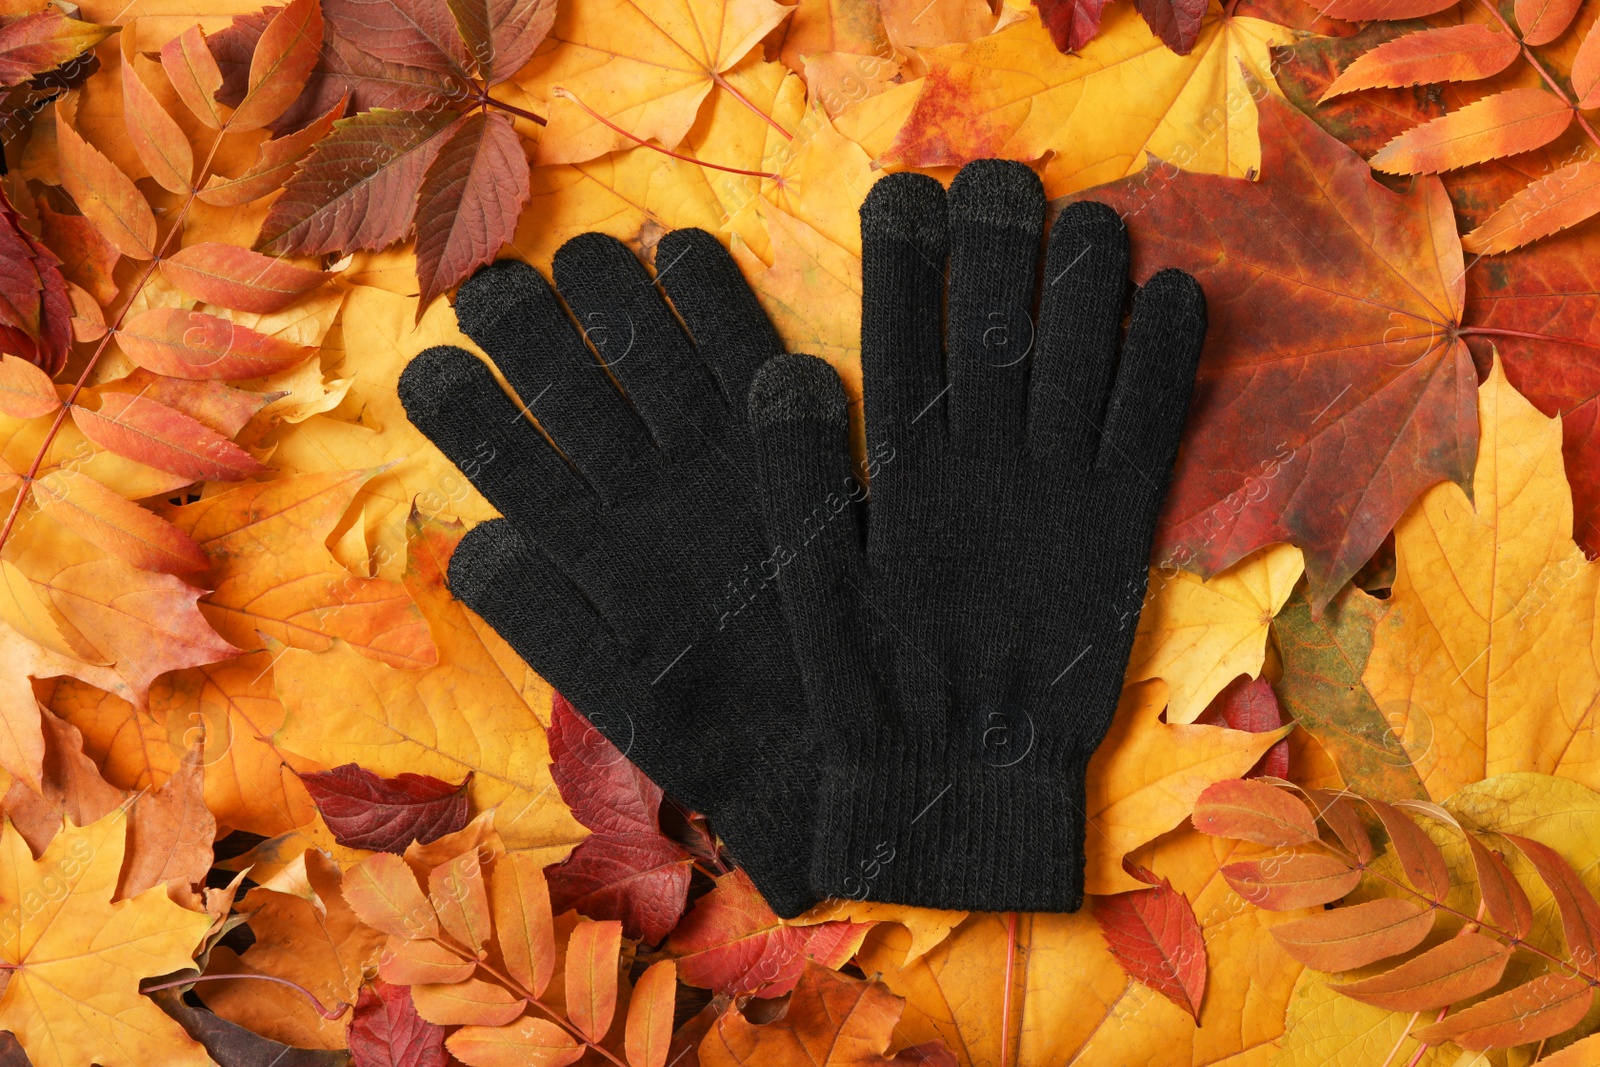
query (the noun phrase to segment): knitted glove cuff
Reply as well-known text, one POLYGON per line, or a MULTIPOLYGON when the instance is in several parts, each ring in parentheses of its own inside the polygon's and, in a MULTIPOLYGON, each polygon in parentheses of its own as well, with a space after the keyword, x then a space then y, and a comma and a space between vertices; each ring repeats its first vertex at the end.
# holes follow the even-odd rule
POLYGON ((869 745, 830 769, 822 785, 812 868, 814 886, 822 895, 954 910, 1068 912, 1079 909, 1083 895, 1086 754, 1061 755, 1047 760, 1034 753, 1006 767, 975 759, 952 760, 892 744, 869 745))

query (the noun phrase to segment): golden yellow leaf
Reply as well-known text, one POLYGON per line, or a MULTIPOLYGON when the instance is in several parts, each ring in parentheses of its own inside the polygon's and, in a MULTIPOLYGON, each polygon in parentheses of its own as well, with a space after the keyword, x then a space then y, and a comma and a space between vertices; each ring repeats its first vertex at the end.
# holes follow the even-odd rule
POLYGON ((495 634, 451 597, 444 583, 445 566, 462 530, 435 522, 416 520, 406 583, 430 624, 440 651, 438 666, 422 671, 397 670, 340 646, 323 653, 285 650, 274 667, 278 690, 289 715, 279 736, 284 747, 333 767, 350 761, 383 776, 417 772, 456 782, 473 772, 469 793, 474 810, 498 809, 494 825, 509 850, 534 850, 547 862, 557 861, 586 834, 562 802, 549 774, 550 757, 542 723, 547 718, 550 689, 541 682, 536 693, 526 690, 521 664, 495 634), (534 701, 547 709, 537 714, 534 701))
POLYGON ((1438 799, 1483 778, 1515 771, 1537 771, 1600 786, 1600 745, 1591 716, 1600 694, 1600 650, 1595 633, 1600 568, 1588 562, 1572 540, 1572 500, 1563 467, 1560 418, 1546 418, 1510 386, 1497 362, 1479 392, 1481 435, 1471 503, 1454 484, 1438 484, 1419 497, 1396 526, 1396 575, 1387 613, 1378 623, 1363 680, 1406 748, 1429 792, 1438 799))
POLYGON ((879 970, 892 991, 908 1000, 896 1037, 897 1046, 942 1039, 963 1065, 989 1065, 1004 1061, 1022 1067, 1057 1067, 1063 1063, 1165 1065, 1265 1062, 1283 1026, 1283 1011, 1300 967, 1280 950, 1268 932, 1271 926, 1303 913, 1265 913, 1241 901, 1218 873, 1218 868, 1257 848, 1181 830, 1140 851, 1138 859, 1166 877, 1191 902, 1205 938, 1211 974, 1198 1028, 1188 1013, 1129 978, 1107 948, 1092 913, 1092 898, 1077 914, 973 914, 945 940, 924 955, 904 963, 911 937, 902 927, 884 923, 869 932, 857 961, 868 974, 879 970))
POLYGON ((588 3, 560 5, 549 39, 559 46, 544 49, 514 81, 547 103, 548 124, 541 132, 534 163, 578 163, 636 143, 597 120, 572 98, 636 136, 674 149, 688 132, 705 97, 714 90, 731 92, 722 76, 791 12, 770 0, 594 0, 588 3))
POLYGON ((1256 108, 1244 71, 1275 91, 1268 48, 1294 39, 1290 30, 1255 18, 1222 15, 1213 3, 1192 52, 1180 57, 1164 46, 1130 5, 1107 6, 1100 34, 1075 55, 1056 50, 1035 11, 988 37, 923 53, 930 66, 917 103, 885 159, 917 166, 955 165, 986 156, 1045 162, 1042 174, 1048 194, 1058 196, 1142 171, 1149 153, 1186 170, 1243 177, 1260 167, 1256 108))
POLYGON ((1227 684, 1240 675, 1258 676, 1263 665, 1269 623, 1283 606, 1304 568, 1300 550, 1281 543, 1256 551, 1206 582, 1193 573, 1153 567, 1126 676, 1129 682, 1161 676, 1171 687, 1168 722, 1192 723, 1227 684))
POLYGON ((801 916, 785 921, 790 925, 806 926, 833 921, 845 921, 863 924, 891 922, 900 924, 910 932, 911 938, 900 965, 905 966, 941 942, 968 917, 969 912, 943 910, 841 898, 822 901, 801 916))
POLYGON ((1163 723, 1159 718, 1167 702, 1168 684, 1158 679, 1129 685, 1123 691, 1112 726, 1089 762, 1086 783, 1087 815, 1085 890, 1089 893, 1113 893, 1145 887, 1122 869, 1122 858, 1139 846, 1176 826, 1188 816, 1200 794, 1210 783, 1243 775, 1268 748, 1292 729, 1291 725, 1272 732, 1250 733, 1217 727, 1163 723))
POLYGON ((212 923, 211 916, 175 905, 157 885, 130 900, 112 903, 125 850, 127 817, 121 810, 82 828, 67 824, 37 861, 8 819, 0 828, 0 906, 11 919, 0 939, 0 958, 9 970, 9 980, 0 999, 0 1028, 13 1032, 35 1067, 143 1067, 155 1063, 185 1067, 207 1067, 211 1062, 198 1042, 138 991, 140 980, 192 966, 191 954, 212 923))

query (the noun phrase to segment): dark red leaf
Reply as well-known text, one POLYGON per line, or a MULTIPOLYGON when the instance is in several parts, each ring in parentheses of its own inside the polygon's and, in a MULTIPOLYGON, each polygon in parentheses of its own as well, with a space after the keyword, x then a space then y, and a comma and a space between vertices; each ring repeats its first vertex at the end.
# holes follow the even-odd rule
POLYGON ((1199 36, 1202 18, 1207 8, 1207 0, 1135 0, 1136 8, 1154 33, 1173 51, 1180 55, 1187 55, 1193 48, 1199 36))
MULTIPOLYGON (((1278 700, 1270 684, 1263 678, 1252 679, 1241 675, 1228 685, 1194 721, 1198 724, 1220 726, 1250 732, 1269 732, 1281 728, 1283 720, 1278 700)), ((1289 770, 1289 746, 1286 738, 1274 744, 1243 777, 1270 777, 1287 778, 1289 770)))
POLYGON ((299 776, 338 843, 347 847, 402 854, 413 840, 425 844, 466 827, 469 818, 467 789, 472 773, 457 785, 426 775, 407 773, 386 779, 352 762, 326 772, 305 773, 299 776))
POLYGON ((445 1027, 426 1022, 418 1016, 408 987, 377 981, 362 988, 349 1025, 348 1040, 353 1067, 445 1067, 449 1060, 444 1047, 445 1027))
POLYGON ((1076 52, 1098 34, 1104 9, 1109 0, 1033 0, 1039 9, 1042 21, 1057 49, 1064 53, 1076 52))
POLYGON ((468 52, 476 64, 479 76, 490 86, 509 78, 528 61, 553 24, 556 8, 555 0, 447 0, 468 52))
POLYGON ((1469 353, 1455 333, 1464 300, 1463 261, 1451 206, 1438 179, 1420 178, 1399 194, 1376 183, 1366 162, 1269 91, 1259 94, 1261 177, 1255 181, 1196 174, 1157 161, 1140 174, 1082 193, 1121 212, 1132 230, 1136 278, 1142 282, 1163 267, 1179 267, 1194 274, 1206 292, 1209 327, 1185 434, 1157 535, 1156 557, 1209 576, 1268 543, 1290 541, 1303 548, 1314 611, 1318 612, 1376 550, 1418 493, 1444 479, 1469 487, 1477 449, 1476 378, 1469 353))
POLYGON ((522 207, 530 196, 530 170, 521 142, 511 122, 503 115, 477 112, 459 121, 428 170, 418 194, 416 255, 421 296, 417 310, 417 321, 433 299, 465 278, 477 267, 491 262, 514 233, 522 207))
POLYGON ((63 367, 71 344, 71 303, 57 257, 21 227, 18 213, 0 188, 0 351, 27 359, 52 376, 63 367))
POLYGON ((1162 994, 1197 1020, 1207 980, 1207 956, 1202 932, 1187 898, 1172 888, 1168 880, 1162 877, 1150 888, 1094 898, 1093 914, 1111 951, 1131 977, 1162 994))
POLYGON ((57 212, 41 199, 39 209, 43 240, 59 261, 66 277, 83 287, 103 306, 116 298, 118 288, 112 273, 121 255, 87 217, 57 212))
POLYGON ((359 42, 365 51, 388 62, 421 68, 441 74, 467 76, 467 56, 446 0, 323 0, 327 19, 348 39, 359 42))
POLYGON ((449 111, 418 112, 377 109, 336 123, 334 130, 317 144, 271 208, 257 237, 256 248, 270 254, 304 254, 381 249, 410 233, 419 187, 445 139, 443 134, 456 117, 449 111))
POLYGON ((598 833, 660 833, 658 812, 663 792, 559 693, 553 695, 551 724, 546 736, 552 758, 551 773, 563 800, 581 824, 598 833))
MULTIPOLYGON (((445 76, 416 67, 387 62, 364 50, 357 41, 344 37, 334 24, 325 26, 321 52, 298 99, 268 127, 278 136, 299 130, 322 116, 348 94, 350 111, 358 113, 371 108, 414 109, 437 108, 459 93, 445 76)), ((243 99, 254 45, 278 7, 267 7, 257 13, 237 16, 230 26, 206 39, 225 79, 216 99, 234 107, 243 99)))
POLYGON ((595 834, 581 842, 563 862, 545 867, 553 911, 558 914, 573 908, 591 920, 621 920, 625 937, 658 945, 676 926, 686 904, 692 863, 689 853, 658 833, 595 834))

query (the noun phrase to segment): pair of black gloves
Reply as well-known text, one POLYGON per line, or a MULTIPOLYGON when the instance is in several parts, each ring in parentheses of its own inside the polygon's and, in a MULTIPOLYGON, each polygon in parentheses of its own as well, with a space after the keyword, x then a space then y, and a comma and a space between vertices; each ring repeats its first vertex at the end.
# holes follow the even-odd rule
POLYGON ((1192 277, 1174 269, 1156 274, 1128 300, 1129 237, 1115 212, 1095 202, 1075 202, 1056 218, 1039 273, 1046 203, 1038 177, 1018 163, 987 160, 964 166, 947 191, 926 175, 892 174, 873 186, 861 209, 865 455, 852 462, 845 390, 827 362, 786 351, 725 249, 703 230, 676 230, 659 241, 653 278, 622 243, 593 232, 570 240, 554 257, 556 290, 525 263, 501 260, 462 285, 455 307, 462 328, 494 361, 518 399, 510 397, 483 362, 459 348, 429 348, 404 371, 399 390, 409 416, 505 516, 470 530, 449 564, 450 588, 668 793, 703 812, 780 916, 793 917, 823 898, 846 897, 952 909, 1074 911, 1082 904, 1086 767, 1114 714, 1143 597, 1151 540, 1186 414, 1206 324, 1204 295, 1192 277))

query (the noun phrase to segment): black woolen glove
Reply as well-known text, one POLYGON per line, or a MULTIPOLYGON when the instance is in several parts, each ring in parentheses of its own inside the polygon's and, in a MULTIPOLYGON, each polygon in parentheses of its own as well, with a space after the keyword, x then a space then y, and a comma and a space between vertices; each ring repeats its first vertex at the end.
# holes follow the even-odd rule
POLYGON ((844 393, 833 369, 811 356, 780 355, 760 368, 750 394, 751 419, 759 440, 770 534, 809 702, 829 751, 818 795, 812 881, 819 893, 942 908, 1037 911, 1076 911, 1082 900, 1086 765, 1114 715, 1142 601, 1152 535, 1183 426, 1206 324, 1204 295, 1193 278, 1177 270, 1161 271, 1136 293, 1123 341, 1129 255, 1126 228, 1108 207, 1087 201, 1069 206, 1053 224, 1042 280, 1035 277, 1046 203, 1038 178, 1021 164, 986 159, 963 167, 948 192, 925 175, 897 174, 879 180, 861 208, 863 259, 862 349, 871 501, 861 510, 840 498, 851 469, 844 393))
POLYGON ((495 262, 462 286, 455 304, 461 327, 492 358, 520 400, 508 398, 482 361, 458 347, 423 351, 405 370, 398 389, 409 417, 505 516, 469 531, 448 567, 450 588, 633 761, 672 794, 705 814, 780 916, 793 917, 814 902, 808 879, 815 769, 802 755, 814 740, 779 599, 761 578, 772 573, 761 525, 755 445, 746 420, 750 376, 783 346, 727 253, 709 233, 691 229, 669 233, 658 244, 655 282, 625 245, 600 233, 574 237, 555 255, 554 281, 582 336, 541 274, 519 261, 495 262), (684 326, 657 289, 664 288, 684 326))

